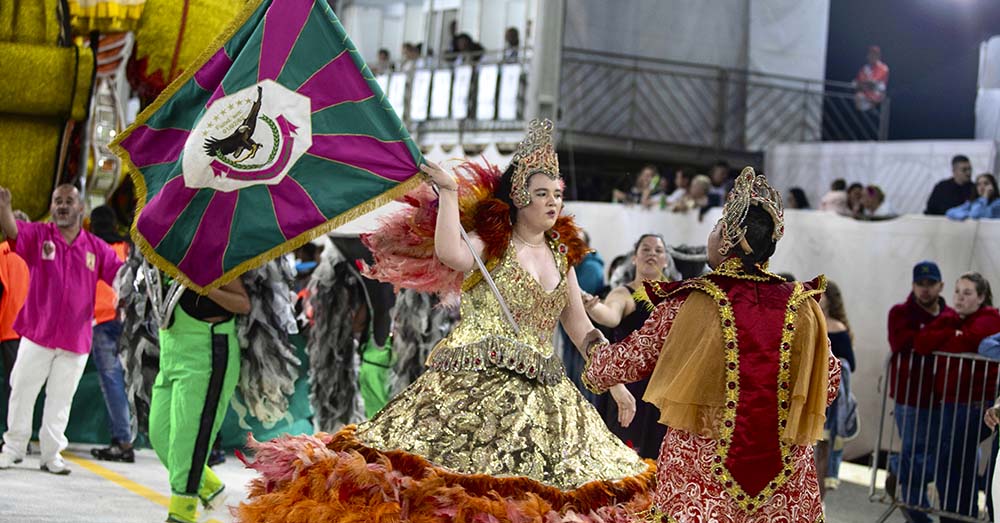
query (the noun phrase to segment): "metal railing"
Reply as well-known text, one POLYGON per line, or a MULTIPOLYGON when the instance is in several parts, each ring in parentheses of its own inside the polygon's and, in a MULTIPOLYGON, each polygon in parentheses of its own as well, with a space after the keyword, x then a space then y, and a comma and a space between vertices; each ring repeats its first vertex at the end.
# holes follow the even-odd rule
POLYGON ((974 354, 934 353, 933 357, 909 353, 897 353, 890 358, 880 382, 882 395, 881 410, 873 453, 869 500, 890 505, 878 521, 885 521, 897 509, 902 510, 909 521, 930 521, 929 515, 969 522, 990 521, 979 490, 990 494, 996 445, 983 422, 984 412, 1000 394, 997 377, 1000 362, 974 354), (877 484, 880 452, 887 452, 888 477, 884 489, 877 484))
POLYGON ((413 133, 424 129, 454 128, 467 131, 480 128, 488 129, 504 122, 517 122, 514 128, 521 129, 520 121, 523 117, 524 96, 527 67, 532 55, 531 48, 518 48, 515 55, 505 51, 485 51, 474 54, 423 56, 416 60, 395 62, 385 70, 376 70, 375 75, 396 111, 413 133))
POLYGON ((866 113, 855 108, 855 89, 851 83, 812 80, 680 62, 564 47, 562 57, 562 76, 560 84, 561 128, 575 132, 620 138, 741 151, 762 151, 769 145, 783 142, 884 140, 887 134, 889 103, 888 97, 877 109, 866 113))

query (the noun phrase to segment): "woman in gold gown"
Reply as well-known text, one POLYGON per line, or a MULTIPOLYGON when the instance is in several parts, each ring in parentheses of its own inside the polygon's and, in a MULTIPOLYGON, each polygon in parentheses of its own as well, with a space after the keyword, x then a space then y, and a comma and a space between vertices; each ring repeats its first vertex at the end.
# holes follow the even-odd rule
MULTIPOLYGON (((366 274, 401 285, 425 289, 448 281, 451 270, 462 284, 459 325, 432 351, 426 372, 367 423, 328 434, 257 443, 254 467, 263 476, 252 481, 249 500, 237 509, 240 521, 483 521, 626 521, 648 507, 655 466, 639 458, 606 428, 601 417, 569 381, 551 344, 558 321, 578 346, 593 328, 585 313, 573 266, 587 251, 571 218, 561 216, 563 187, 551 138, 552 122, 533 121, 506 172, 465 163, 462 168, 480 182, 478 186, 428 163, 421 167, 441 192, 438 200, 420 205, 416 196, 408 200, 417 210, 388 224, 366 240, 377 262, 366 274), (481 256, 512 316, 508 319, 497 297, 478 271, 470 247, 481 256), (402 261, 420 251, 420 245, 433 249, 434 257, 408 265, 402 261), (458 190, 473 201, 463 217, 458 190), (433 231, 433 243, 421 240, 420 226, 433 231), (471 229, 469 247, 461 240, 461 226, 471 229), (437 214, 425 219, 429 208, 437 214)), ((625 425, 635 413, 635 400, 622 385, 611 388, 625 425)))

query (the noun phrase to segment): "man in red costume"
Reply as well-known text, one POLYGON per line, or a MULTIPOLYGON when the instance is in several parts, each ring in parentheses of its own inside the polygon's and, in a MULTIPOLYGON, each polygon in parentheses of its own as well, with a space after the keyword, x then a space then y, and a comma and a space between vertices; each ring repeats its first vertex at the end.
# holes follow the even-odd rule
POLYGON ((653 512, 659 522, 763 522, 776 520, 814 522, 823 518, 812 447, 822 433, 827 403, 836 395, 840 367, 828 348, 825 320, 817 302, 826 285, 822 276, 808 283, 788 282, 766 270, 767 262, 783 232, 782 198, 763 178, 747 167, 737 180, 725 206, 723 216, 708 237, 709 264, 714 271, 704 277, 670 283, 646 281, 645 290, 655 310, 642 328, 618 344, 609 345, 596 330, 588 338, 590 356, 583 380, 597 393, 613 384, 651 377, 644 399, 660 408, 660 422, 668 427, 659 455, 653 512))

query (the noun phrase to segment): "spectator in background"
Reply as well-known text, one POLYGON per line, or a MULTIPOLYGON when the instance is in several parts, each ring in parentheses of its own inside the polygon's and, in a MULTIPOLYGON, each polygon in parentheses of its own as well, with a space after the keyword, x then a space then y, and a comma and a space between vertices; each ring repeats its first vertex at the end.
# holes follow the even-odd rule
MULTIPOLYGON (((935 380, 936 397, 941 398, 941 422, 951 425, 951 437, 940 439, 935 480, 942 510, 974 518, 978 517, 977 458, 979 444, 990 435, 983 423, 986 405, 982 401, 996 390, 997 380, 996 364, 973 365, 969 363, 949 362, 939 355, 935 380)), ((983 340, 1000 331, 1000 314, 992 305, 992 295, 989 282, 979 273, 971 272, 962 275, 955 284, 954 309, 939 314, 914 341, 914 348, 919 354, 928 355, 937 352, 976 354, 983 340)), ((959 520, 942 517, 942 522, 959 520)))
POLYGON ((519 55, 520 43, 518 30, 514 27, 509 27, 505 32, 504 38, 505 44, 502 60, 505 63, 517 63, 519 59, 519 55))
MULTIPOLYGON (((636 296, 636 292, 642 289, 645 281, 650 280, 670 281, 668 266, 671 261, 663 238, 657 234, 642 234, 632 250, 632 262, 635 266, 635 273, 631 282, 612 290, 604 301, 592 294, 584 294, 584 305, 588 315, 595 323, 611 329, 610 341, 614 343, 621 341, 640 328, 649 317, 650 309, 642 298, 636 296)), ((635 416, 632 423, 625 428, 616 422, 619 414, 616 405, 603 394, 596 405, 610 430, 644 459, 656 459, 667 428, 659 423, 659 410, 652 405, 641 401, 649 381, 648 378, 625 385, 637 400, 635 416)))
MULTIPOLYGON (((949 316, 954 314, 940 295, 943 287, 940 269, 933 261, 922 261, 913 267, 911 292, 905 302, 893 306, 888 315, 888 340, 892 354, 890 362, 889 395, 894 401, 894 418, 900 437, 901 449, 899 455, 890 457, 887 490, 890 484, 896 483, 900 490, 900 498, 908 505, 926 508, 930 507, 925 484, 934 479, 936 463, 938 408, 933 403, 933 360, 915 351, 914 342, 935 319, 943 314, 949 316)), ((908 520, 918 523, 928 523, 933 520, 924 512, 903 508, 908 520)))
POLYGON ((844 444, 847 440, 857 435, 857 402, 851 390, 851 376, 856 369, 856 365, 852 342, 853 337, 847 318, 843 297, 839 288, 834 281, 828 281, 826 291, 820 299, 820 306, 827 322, 827 332, 831 345, 832 355, 841 360, 841 381, 838 395, 834 402, 827 407, 823 439, 816 444, 817 467, 821 496, 825 496, 826 490, 836 490, 839 486, 839 470, 842 459, 844 444))
POLYGON ((855 91, 855 105, 859 111, 867 113, 877 113, 879 106, 885 97, 889 75, 889 67, 880 60, 881 52, 878 46, 873 45, 868 48, 867 63, 860 68, 854 80, 855 91))
POLYGON ((976 199, 950 209, 945 213, 949 219, 961 221, 967 219, 995 219, 1000 218, 1000 195, 995 177, 989 173, 979 174, 976 180, 976 190, 978 195, 976 199))
POLYGON ((832 211, 843 215, 850 214, 848 207, 848 197, 846 180, 839 178, 832 182, 829 192, 822 197, 819 208, 822 211, 832 211))
POLYGON ((448 23, 449 46, 443 53, 443 58, 448 61, 453 61, 457 55, 458 51, 458 45, 457 41, 459 33, 458 32, 458 21, 454 19, 448 23))
POLYGON ((710 171, 709 176, 711 183, 709 193, 715 195, 717 199, 712 199, 719 202, 714 206, 721 206, 726 199, 726 196, 732 187, 732 181, 730 175, 730 168, 727 162, 723 161, 718 161, 712 167, 710 171))
POLYGON ((483 56, 484 50, 482 46, 476 42, 466 33, 462 33, 455 37, 456 52, 457 54, 454 60, 454 65, 469 65, 478 63, 483 56))
MULTIPOLYGON (((95 296, 92 354, 99 374, 99 380, 108 414, 108 422, 111 435, 111 445, 105 448, 93 448, 90 453, 98 460, 134 463, 134 455, 129 413, 129 404, 125 389, 124 371, 118 355, 118 340, 122 332, 122 324, 117 315, 117 296, 113 288, 103 281, 98 281, 95 296)), ((119 234, 115 215, 110 207, 103 205, 91 210, 91 233, 108 243, 122 262, 127 258, 130 248, 129 240, 119 234)))
MULTIPOLYGON (((580 378, 584 370, 585 360, 560 324, 559 330, 562 340, 562 356, 567 375, 584 397, 592 404, 596 404, 596 396, 585 387, 580 378)), ((604 274, 604 261, 596 251, 592 251, 584 258, 576 268, 576 272, 581 291, 586 295, 595 295, 601 292, 605 287, 604 274)), ((581 236, 585 243, 590 247, 590 237, 588 233, 581 229, 581 236)))
POLYGON ((683 199, 687 194, 695 172, 687 167, 676 169, 674 180, 674 189, 670 194, 666 196, 661 208, 671 208, 683 199))
POLYGON ((390 57, 390 53, 388 49, 383 48, 378 51, 378 58, 372 69, 373 74, 387 74, 393 72, 394 68, 390 57))
POLYGON ((650 195, 655 187, 653 179, 659 177, 659 170, 655 165, 647 164, 640 169, 639 174, 634 183, 627 193, 617 189, 613 191, 612 203, 638 204, 645 204, 649 201, 650 195))
POLYGON ((807 197, 803 189, 799 187, 794 187, 789 190, 785 207, 787 209, 810 209, 811 207, 807 197))
MULTIPOLYGON (((595 250, 591 250, 579 264, 576 268, 577 278, 582 290, 591 294, 596 294, 604 287, 604 262, 599 253, 595 250)), ((588 233, 581 229, 581 237, 589 248, 591 239, 588 233)))
POLYGON ((863 202, 865 190, 863 185, 855 182, 850 185, 847 191, 847 201, 848 215, 857 218, 861 216, 863 212, 863 202))
MULTIPOLYGON (((15 252, 9 241, 5 240, 0 245, 0 350, 5 377, 4 386, 4 405, 9 398, 11 390, 11 374, 16 358, 20 336, 13 328, 14 322, 26 299, 29 283, 29 272, 25 261, 15 252)), ((17 220, 28 222, 28 216, 19 210, 14 212, 17 220)))
POLYGON ((875 220, 895 217, 897 214, 880 187, 876 185, 869 185, 864 191, 862 201, 862 206, 863 210, 862 215, 863 219, 875 220))
POLYGON ((402 49, 403 61, 401 65, 401 71, 406 72, 413 72, 418 66, 419 60, 420 62, 419 50, 415 44, 411 43, 404 43, 402 49))
POLYGON ((975 192, 975 185, 971 182, 972 172, 972 166, 969 158, 963 155, 957 155, 952 158, 952 177, 941 181, 935 185, 927 203, 925 214, 930 215, 945 215, 948 210, 964 203, 974 198, 975 192))
POLYGON ((721 205, 718 194, 710 192, 712 187, 710 177, 703 175, 698 175, 693 178, 690 184, 688 191, 672 209, 673 212, 685 212, 696 209, 702 210, 721 205))

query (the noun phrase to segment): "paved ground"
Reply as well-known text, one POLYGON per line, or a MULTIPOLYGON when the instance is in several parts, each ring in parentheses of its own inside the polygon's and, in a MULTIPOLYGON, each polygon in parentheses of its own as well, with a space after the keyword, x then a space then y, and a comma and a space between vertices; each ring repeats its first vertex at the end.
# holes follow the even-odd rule
MULTIPOLYGON (((66 455, 74 472, 68 476, 55 476, 38 470, 38 455, 30 456, 21 464, 0 473, 0 522, 23 523, 47 522, 116 523, 158 522, 165 520, 169 491, 165 472, 151 449, 138 450, 136 464, 98 462, 90 458, 89 445, 72 445, 66 455)), ((830 492, 827 498, 827 521, 831 523, 875 522, 886 506, 868 501, 869 469, 846 463, 841 468, 842 482, 838 490, 830 492)), ((237 459, 230 455, 226 462, 215 469, 227 485, 228 503, 232 506, 245 498, 244 486, 255 474, 245 469, 237 459)), ((225 510, 202 516, 202 522, 219 523, 231 522, 232 518, 225 510)), ((897 510, 888 521, 896 523, 905 521, 897 510)))

